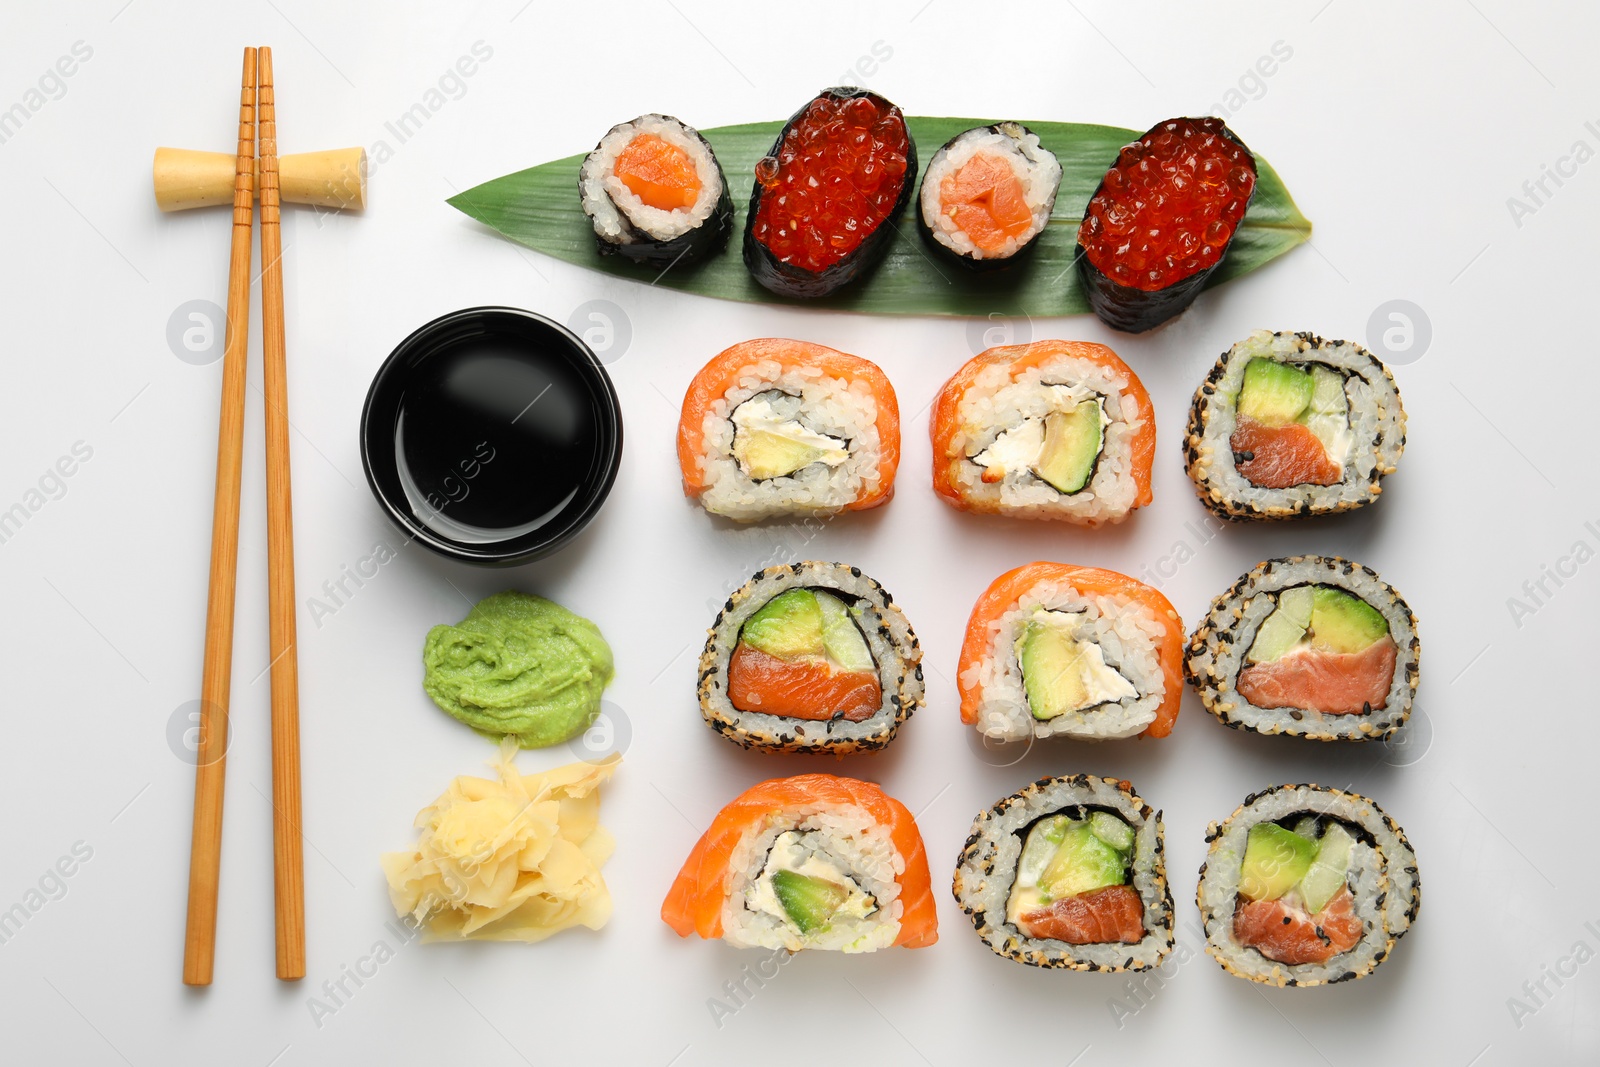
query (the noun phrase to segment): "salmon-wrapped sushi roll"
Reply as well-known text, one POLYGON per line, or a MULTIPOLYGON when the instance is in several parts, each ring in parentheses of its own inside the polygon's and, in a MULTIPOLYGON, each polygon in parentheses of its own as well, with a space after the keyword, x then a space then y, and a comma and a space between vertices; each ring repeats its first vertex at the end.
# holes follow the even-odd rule
POLYGON ((778 516, 822 516, 879 506, 891 497, 900 453, 899 414, 896 393, 882 369, 868 360, 817 344, 767 337, 736 344, 713 358, 693 379, 684 398, 678 433, 678 452, 685 493, 711 513, 740 521, 755 521, 778 516))
POLYGON ((724 807, 689 855, 662 905, 662 919, 682 937, 694 934, 734 945, 795 951, 810 949, 868 952, 893 946, 923 948, 937 941, 937 919, 925 849, 911 813, 873 783, 825 774, 808 774, 760 782, 724 807))
POLYGON ((979 599, 970 616, 958 670, 962 722, 975 726, 985 738, 1007 742, 1058 736, 1087 740, 1109 740, 1134 736, 1165 737, 1170 733, 1182 700, 1183 623, 1161 592, 1112 570, 1036 561, 998 577, 979 599))
POLYGON ((1119 522, 1152 500, 1151 475, 1156 429, 1150 397, 1136 374, 1109 347, 1087 342, 1044 340, 1028 344, 990 348, 967 363, 948 380, 936 398, 930 418, 934 489, 947 502, 960 510, 1036 519, 1059 519, 1090 526, 1119 522))

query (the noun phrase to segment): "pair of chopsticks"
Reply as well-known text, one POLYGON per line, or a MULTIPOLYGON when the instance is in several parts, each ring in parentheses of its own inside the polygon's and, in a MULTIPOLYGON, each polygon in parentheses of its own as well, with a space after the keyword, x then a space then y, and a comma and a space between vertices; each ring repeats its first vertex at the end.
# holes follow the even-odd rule
POLYGON ((249 308, 253 203, 259 162, 269 576, 271 706, 277 976, 294 980, 305 976, 304 903, 293 551, 279 179, 271 48, 245 48, 241 86, 221 404, 189 882, 183 981, 194 986, 212 982, 216 931, 235 599, 249 308))

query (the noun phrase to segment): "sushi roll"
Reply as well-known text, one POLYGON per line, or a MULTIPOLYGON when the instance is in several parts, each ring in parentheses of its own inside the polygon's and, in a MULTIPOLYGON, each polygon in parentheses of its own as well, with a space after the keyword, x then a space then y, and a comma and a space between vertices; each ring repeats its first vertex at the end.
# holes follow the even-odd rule
POLYGON ((954 896, 984 942, 998 955, 1032 966, 1110 972, 1147 970, 1159 965, 1174 946, 1173 903, 1165 872, 1162 818, 1125 781, 1081 775, 1043 778, 979 814, 959 858, 953 881, 954 896))
POLYGON ((920 648, 908 621, 883 588, 858 568, 836 563, 804 562, 766 568, 731 596, 716 617, 699 662, 698 696, 704 720, 718 733, 745 748, 773 752, 815 752, 839 755, 885 748, 925 697, 920 648))
POLYGON ((1152 500, 1151 475, 1156 429, 1150 397, 1136 374, 1107 346, 1086 342, 1045 340, 1023 345, 994 347, 970 360, 947 381, 936 397, 930 415, 934 489, 943 500, 961 510, 1032 519, 1055 519, 1091 526, 1119 522, 1152 500))
POLYGON ((761 782, 724 806, 686 860, 663 903, 661 917, 681 938, 694 934, 744 948, 869 952, 893 946, 922 949, 937 941, 937 917, 924 845, 911 813, 873 783, 825 774, 807 774, 761 782))
POLYGON ((881 369, 867 360, 808 342, 768 338, 738 343, 712 359, 692 380, 683 402, 678 433, 678 452, 685 494, 711 513, 745 523, 781 516, 824 516, 881 505, 891 497, 900 454, 899 413, 895 391, 881 369))
POLYGON ((757 162, 744 235, 743 258, 756 282, 780 296, 807 298, 824 296, 855 279, 881 259, 894 235, 894 218, 904 210, 915 184, 917 165, 915 146, 899 107, 866 88, 828 88, 789 118, 767 156, 757 162))
POLYGON ((1184 447, 1187 470, 1203 503, 1221 518, 1233 520, 1273 520, 1350 511, 1379 499, 1382 477, 1394 472, 1404 450, 1406 417, 1393 376, 1384 364, 1359 345, 1345 341, 1328 341, 1310 333, 1262 332, 1253 333, 1221 356, 1193 397, 1184 447))
POLYGON ((1158 738, 1169 735, 1181 704, 1183 623, 1169 601, 1158 591, 1116 571, 1037 561, 1003 574, 979 598, 969 620, 957 670, 962 721, 988 739, 1006 742, 1060 736, 1097 741, 1139 736, 1158 738))
POLYGON ((1227 726, 1265 734, 1281 734, 1320 741, 1388 739, 1409 717, 1419 681, 1420 644, 1415 617, 1404 600, 1370 568, 1335 557, 1302 556, 1265 561, 1217 598, 1189 641, 1183 669, 1209 711, 1227 726))
POLYGON ((600 255, 619 255, 634 262, 663 269, 676 264, 689 264, 722 250, 733 228, 733 205, 724 174, 709 143, 698 131, 670 115, 648 114, 612 127, 580 166, 579 188, 583 211, 591 221, 600 255))
POLYGON ((1309 987, 1366 977, 1385 959, 1416 918, 1421 900, 1416 856, 1400 827, 1369 798, 1341 790, 1305 784, 1282 786, 1253 794, 1221 825, 1212 822, 1208 832, 1209 852, 1201 869, 1197 895, 1209 953, 1231 974, 1267 985, 1309 987))
POLYGON ((1178 315, 1192 303, 1225 256, 1257 186, 1257 167, 1252 153, 1220 118, 1174 118, 1155 125, 1139 139, 1123 147, 1089 201, 1078 232, 1078 271, 1093 312, 1109 326, 1129 332, 1145 332, 1178 315))
POLYGON ((1037 135, 1020 123, 1004 122, 963 131, 945 144, 930 159, 920 188, 918 217, 922 234, 937 251, 970 269, 985 270, 1014 263, 1045 231, 1061 180, 1062 169, 1055 155, 1042 146, 1037 135))

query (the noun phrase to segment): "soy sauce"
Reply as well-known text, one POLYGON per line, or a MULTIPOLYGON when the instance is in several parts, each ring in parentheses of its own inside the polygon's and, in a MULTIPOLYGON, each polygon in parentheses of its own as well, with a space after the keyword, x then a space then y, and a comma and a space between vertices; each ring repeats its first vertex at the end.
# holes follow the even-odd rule
POLYGON ((464 543, 495 543, 525 534, 554 520, 593 476, 599 444, 593 394, 569 359, 553 351, 546 359, 529 351, 528 339, 487 332, 458 338, 447 348, 433 353, 406 388, 395 424, 395 454, 405 495, 416 520, 442 536, 464 543))

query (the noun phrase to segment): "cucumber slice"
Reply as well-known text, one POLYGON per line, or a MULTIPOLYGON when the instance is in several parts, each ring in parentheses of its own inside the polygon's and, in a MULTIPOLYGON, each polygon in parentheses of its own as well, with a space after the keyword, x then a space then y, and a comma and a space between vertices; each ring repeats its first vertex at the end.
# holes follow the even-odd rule
POLYGON ((1022 885, 1037 884, 1040 876, 1055 854, 1073 822, 1063 814, 1044 818, 1034 824, 1027 837, 1017 865, 1016 883, 1022 885))
POLYGON ((841 599, 827 592, 816 590, 814 595, 822 616, 822 639, 827 656, 842 669, 849 672, 874 672, 876 667, 864 638, 849 609, 841 599))
POLYGON ((1270 662, 1277 659, 1300 642, 1311 622, 1314 603, 1314 592, 1311 586, 1300 586, 1282 591, 1278 596, 1277 607, 1262 623, 1246 657, 1250 663, 1270 662))
POLYGON ((1093 812, 1088 821, 1091 830, 1102 842, 1123 853, 1127 853, 1132 849, 1134 838, 1134 831, 1123 819, 1106 812, 1093 812))
POLYGON ((1307 911, 1313 915, 1322 911, 1345 884, 1354 841, 1353 836, 1338 823, 1330 823, 1321 840, 1316 858, 1301 881, 1300 890, 1307 911))

